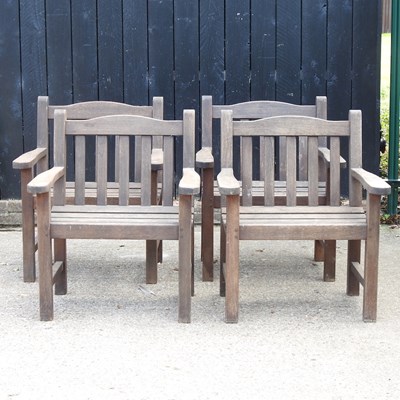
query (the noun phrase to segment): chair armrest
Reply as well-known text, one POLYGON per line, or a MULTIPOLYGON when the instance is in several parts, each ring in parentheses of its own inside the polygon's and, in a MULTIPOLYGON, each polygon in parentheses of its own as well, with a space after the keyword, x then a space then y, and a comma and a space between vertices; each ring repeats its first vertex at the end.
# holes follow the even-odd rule
POLYGON ((390 185, 386 183, 383 179, 376 175, 367 171, 362 168, 352 168, 351 172, 351 176, 359 181, 367 191, 368 193, 378 195, 385 195, 390 193, 391 189, 390 185))
POLYGON ((223 168, 217 177, 218 186, 221 194, 224 195, 239 195, 240 193, 240 184, 238 180, 234 177, 233 170, 232 168, 223 168))
POLYGON ((64 176, 64 167, 54 167, 36 176, 28 185, 28 191, 33 194, 37 194, 49 192, 54 185, 57 180, 64 176))
MULTIPOLYGON (((319 147, 318 149, 319 151, 319 155, 323 160, 325 164, 325 165, 329 166, 330 162, 330 149, 325 147, 319 147)), ((342 169, 346 168, 347 163, 345 159, 341 156, 340 157, 340 166, 342 169)))
POLYGON ((163 156, 163 149, 159 148, 154 148, 153 150, 152 148, 151 159, 151 169, 156 171, 161 170, 163 169, 163 165, 164 161, 163 156))
POLYGON ((25 153, 20 156, 14 160, 13 161, 13 165, 12 163, 14 169, 24 169, 31 168, 41 159, 47 155, 47 148, 37 148, 33 150, 25 153))
POLYGON ((201 168, 213 168, 214 166, 214 158, 212 154, 212 148, 210 147, 203 147, 203 148, 199 150, 196 154, 196 167, 201 168))
POLYGON ((194 195, 199 193, 200 191, 200 177, 199 175, 194 169, 190 168, 183 168, 183 175, 179 183, 179 194, 184 195, 194 195))

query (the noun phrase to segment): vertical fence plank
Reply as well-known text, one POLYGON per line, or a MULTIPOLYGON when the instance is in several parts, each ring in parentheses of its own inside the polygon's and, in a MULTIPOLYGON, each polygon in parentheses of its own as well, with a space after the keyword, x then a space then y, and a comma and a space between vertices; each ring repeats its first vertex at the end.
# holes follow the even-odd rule
POLYGON ((102 100, 123 101, 123 68, 122 45, 122 9, 121 2, 110 2, 106 0, 98 0, 98 49, 99 97, 102 100))
POLYGON ((302 63, 302 93, 301 100, 302 104, 315 104, 315 97, 319 95, 326 95, 326 43, 327 7, 327 0, 303 0, 302 5, 302 63))
MULTIPOLYGON (((72 103, 72 53, 71 44, 72 40, 71 35, 71 6, 69 0, 60 0, 56 2, 47 2, 46 13, 46 34, 47 46, 48 84, 48 92, 50 104, 60 105, 72 103)), ((67 147, 68 151, 67 158, 67 165, 72 167, 74 165, 73 160, 74 156, 72 143, 74 138, 66 138, 70 144, 67 147)), ((67 170, 67 180, 73 180, 73 175, 71 170, 67 170)))
POLYGON ((98 100, 98 77, 97 64, 98 60, 97 47, 97 15, 96 0, 71 0, 72 38, 73 82, 74 87, 73 96, 74 102, 93 100, 98 100))
POLYGON ((36 115, 37 95, 47 95, 46 43, 45 38, 45 15, 44 0, 20 0, 21 42, 21 61, 22 81, 23 87, 22 100, 24 135, 24 148, 28 150, 36 147, 36 115))
POLYGON ((124 101, 130 104, 141 105, 149 105, 148 90, 148 60, 147 15, 147 0, 124 0, 123 5, 123 33, 124 85, 124 101))
POLYGON ((252 0, 251 7, 251 100, 275 100, 275 93, 276 89, 275 84, 276 44, 276 0, 252 0))
MULTIPOLYGON (((224 55, 225 39, 225 29, 224 0, 202 0, 200 4, 200 95, 211 95, 214 104, 224 104, 225 98, 225 79, 224 75, 225 65, 224 55)), ((215 161, 215 171, 220 171, 220 127, 218 123, 213 123, 213 153, 215 161)))
POLYGON ((232 0, 226 3, 226 39, 225 43, 226 47, 225 51, 226 75, 226 104, 230 104, 250 100, 250 9, 249 0, 232 0))
POLYGON ((277 2, 277 40, 276 44, 277 60, 276 64, 277 66, 277 93, 276 100, 283 101, 300 104, 300 75, 301 53, 301 0, 281 0, 277 2))
MULTIPOLYGON (((353 12, 351 0, 337 0, 334 6, 330 2, 328 6, 328 16, 327 57, 328 62, 327 69, 327 82, 328 116, 329 119, 348 119, 348 111, 351 107, 352 63, 351 55, 352 37, 352 26, 353 12)), ((348 144, 343 145, 345 141, 342 141, 341 155, 348 160, 348 144)), ((342 180, 342 192, 348 192, 348 186, 346 180, 342 180)), ((369 5, 365 4, 366 8, 369 5)))
POLYGON ((19 11, 18 2, 12 1, 3 2, 0 13, 0 37, 7 39, 1 41, 0 62, 0 85, 2 94, 0 97, 0 199, 9 198, 16 198, 20 196, 20 190, 19 185, 20 175, 18 171, 12 169, 12 161, 23 152, 21 86, 20 63, 19 11))
POLYGON ((352 92, 352 108, 355 109, 363 108, 363 144, 362 148, 363 152, 363 167, 370 171, 379 171, 379 153, 380 137, 379 132, 380 128, 379 123, 379 104, 376 100, 380 95, 380 84, 377 78, 380 74, 380 66, 378 57, 376 55, 376 49, 380 49, 381 37, 379 20, 375 17, 379 14, 379 2, 369 2, 367 6, 364 1, 358 0, 353 0, 354 13, 353 22, 353 58, 352 63, 353 69, 352 92))
POLYGON ((149 47, 148 51, 149 63, 149 93, 150 97, 157 96, 163 96, 165 109, 164 115, 165 119, 174 119, 174 84, 173 31, 173 0, 148 0, 148 11, 149 47))
POLYGON ((71 37, 71 6, 69 0, 59 0, 56 2, 47 2, 46 13, 46 28, 48 77, 48 93, 51 104, 68 104, 72 102, 72 60, 71 37))
MULTIPOLYGON (((96 0, 71 0, 72 39, 73 81, 73 101, 76 102, 98 100, 98 94, 99 88, 97 63, 98 65, 97 38, 97 11, 96 0)), ((93 167, 94 163, 95 138, 88 138, 86 142, 86 179, 89 181, 95 181, 95 172, 93 167)))
MULTIPOLYGON (((199 99, 199 81, 198 77, 199 65, 199 46, 198 23, 199 19, 198 10, 198 0, 175 0, 174 13, 174 23, 175 85, 175 117, 182 120, 183 109, 195 109, 196 120, 196 127, 198 123, 199 99)), ((177 178, 179 179, 182 169, 182 138, 177 138, 176 145, 176 168, 177 178)), ((196 134, 196 148, 199 147, 200 140, 196 134)))

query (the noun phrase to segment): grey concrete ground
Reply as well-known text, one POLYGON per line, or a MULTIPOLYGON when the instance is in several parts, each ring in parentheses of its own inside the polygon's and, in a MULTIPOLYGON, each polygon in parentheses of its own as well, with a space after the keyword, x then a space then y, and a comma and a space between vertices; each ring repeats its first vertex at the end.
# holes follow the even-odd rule
POLYGON ((46 323, 38 321, 38 284, 23 284, 21 265, 21 231, 0 231, 0 399, 367 399, 400 399, 400 267, 399 258, 400 230, 383 226, 382 230, 378 320, 376 324, 364 324, 361 319, 361 298, 347 297, 345 293, 345 242, 339 242, 337 279, 335 283, 322 283, 322 266, 312 261, 312 242, 246 242, 241 245, 241 273, 240 322, 234 326, 223 322, 223 302, 218 293, 218 278, 212 283, 201 283, 198 245, 196 256, 196 293, 192 303, 192 324, 177 324, 177 243, 165 243, 165 262, 160 268, 159 284, 150 286, 144 284, 143 243, 108 241, 69 241, 69 294, 55 297, 55 321, 46 323))

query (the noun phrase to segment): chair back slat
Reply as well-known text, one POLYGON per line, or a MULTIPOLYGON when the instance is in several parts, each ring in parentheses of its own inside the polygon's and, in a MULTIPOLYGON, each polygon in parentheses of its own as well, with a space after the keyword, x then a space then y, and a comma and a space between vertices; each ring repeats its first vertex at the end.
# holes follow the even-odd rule
POLYGON ((331 137, 330 140, 330 204, 335 206, 340 205, 340 141, 338 137, 331 137))
POLYGON ((119 144, 120 144, 118 157, 119 161, 119 175, 118 173, 119 181, 119 205, 128 205, 129 203, 129 151, 130 150, 129 145, 129 137, 125 136, 123 137, 119 137, 119 144))
POLYGON ((253 173, 252 146, 252 142, 253 142, 251 137, 242 137, 241 140, 241 166, 242 188, 242 202, 244 206, 248 206, 252 205, 252 179, 253 173))
POLYGON ((264 156, 262 164, 264 167, 262 173, 264 180, 264 206, 274 206, 275 180, 275 142, 273 137, 260 137, 260 142, 263 146, 263 150, 261 154, 265 155, 264 156))
POLYGON ((297 146, 295 137, 286 137, 286 161, 287 159, 286 168, 286 198, 288 206, 296 206, 296 196, 297 198, 296 189, 296 181, 297 169, 296 160, 297 146))
POLYGON ((75 139, 75 204, 79 205, 83 205, 85 201, 85 185, 86 177, 85 173, 86 167, 86 142, 84 136, 76 136, 75 139))
POLYGON ((174 138, 165 136, 163 140, 164 161, 162 178, 163 180, 162 189, 162 199, 163 205, 171 206, 173 202, 174 192, 174 176, 173 172, 174 168, 174 138))
POLYGON ((141 175, 141 183, 142 187, 141 198, 141 204, 147 206, 151 205, 151 154, 152 144, 150 136, 142 136, 142 152, 141 175))
POLYGON ((107 169, 108 149, 107 136, 98 136, 96 142, 96 172, 97 194, 97 205, 107 205, 107 169))
POLYGON ((319 164, 318 149, 318 142, 319 138, 313 137, 308 137, 308 147, 307 152, 308 156, 306 161, 308 162, 308 166, 307 170, 308 174, 300 177, 300 181, 308 178, 308 205, 313 206, 317 206, 319 201, 318 200, 319 192, 318 194, 319 179, 319 175, 318 168, 319 164))

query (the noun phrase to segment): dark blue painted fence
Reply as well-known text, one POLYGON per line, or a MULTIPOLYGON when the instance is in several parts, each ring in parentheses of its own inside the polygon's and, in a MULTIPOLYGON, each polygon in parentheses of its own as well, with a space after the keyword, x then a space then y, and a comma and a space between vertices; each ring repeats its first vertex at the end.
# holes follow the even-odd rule
POLYGON ((367 0, 69 0, 5 0, 0 2, 0 180, 1 198, 19 197, 19 176, 11 167, 12 160, 23 152, 35 148, 36 96, 48 94, 52 104, 102 99, 147 105, 153 95, 165 96, 165 118, 181 118, 183 108, 194 108, 199 114, 201 94, 213 95, 215 103, 229 103, 254 99, 273 99, 302 104, 313 103, 316 95, 328 95, 328 118, 346 118, 349 108, 363 109, 364 137, 364 166, 371 171, 378 171, 379 157, 379 67, 381 2, 367 0))

